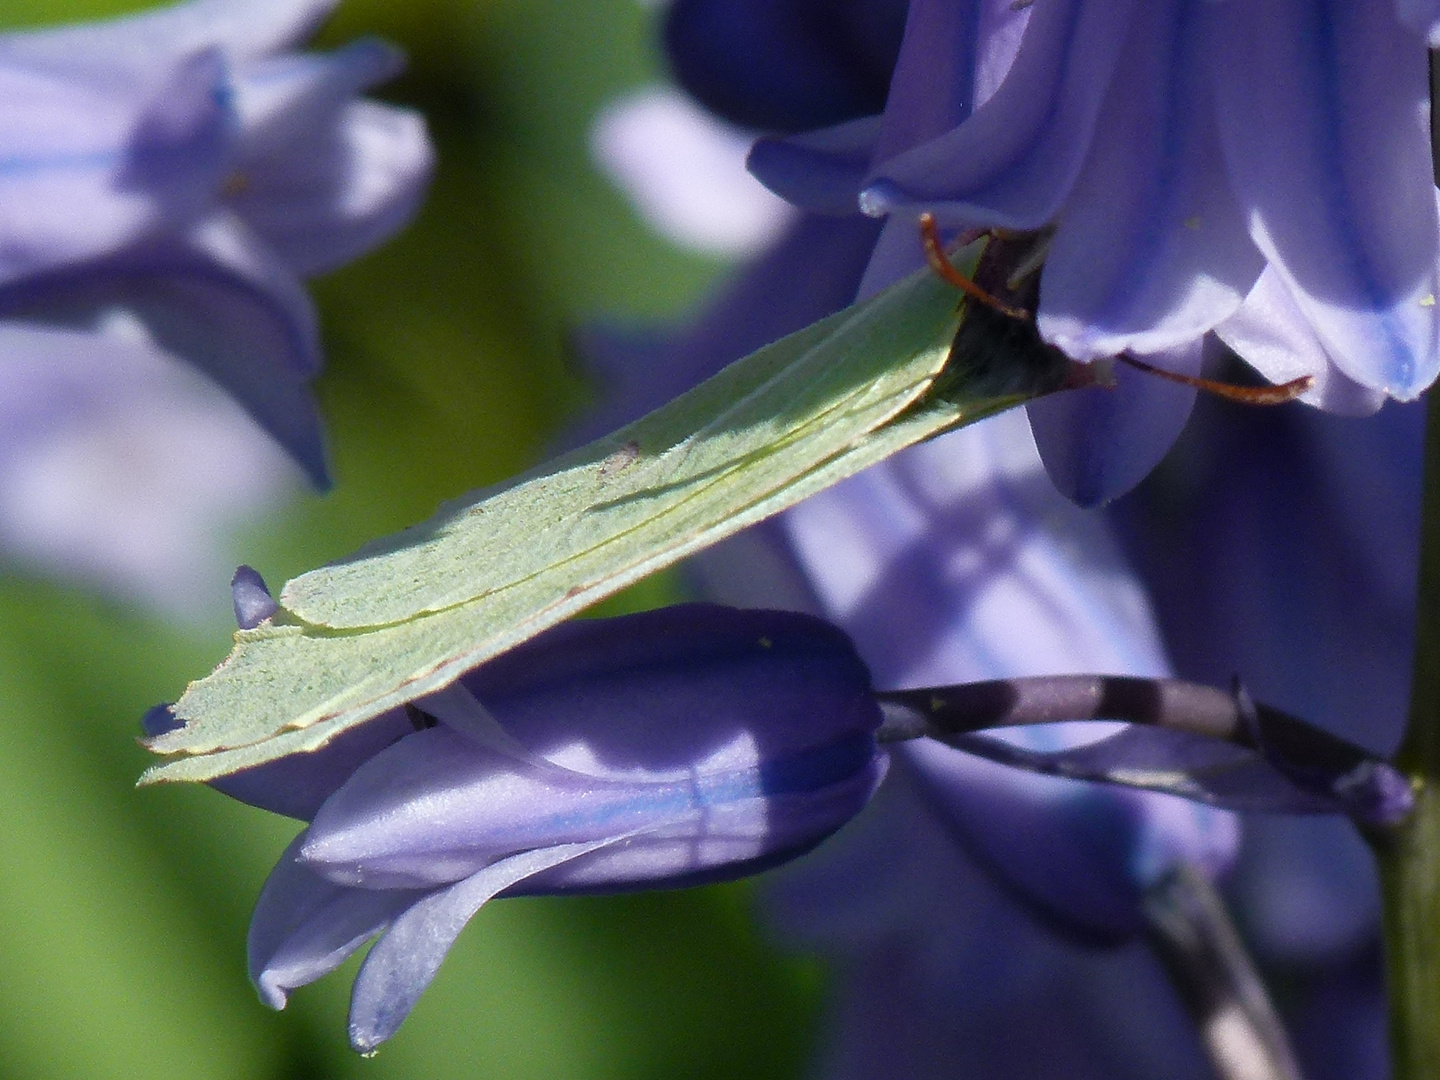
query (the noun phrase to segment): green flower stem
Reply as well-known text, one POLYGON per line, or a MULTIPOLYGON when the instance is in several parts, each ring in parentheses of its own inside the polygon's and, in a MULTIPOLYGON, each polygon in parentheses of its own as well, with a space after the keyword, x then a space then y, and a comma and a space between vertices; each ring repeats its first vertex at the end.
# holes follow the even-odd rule
POLYGON ((1433 1080, 1440 1077, 1440 395, 1429 394, 1415 661, 1408 731, 1395 763, 1411 779, 1418 797, 1412 818, 1385 836, 1372 837, 1377 854, 1383 892, 1384 926, 1391 1009, 1393 1080, 1433 1080))

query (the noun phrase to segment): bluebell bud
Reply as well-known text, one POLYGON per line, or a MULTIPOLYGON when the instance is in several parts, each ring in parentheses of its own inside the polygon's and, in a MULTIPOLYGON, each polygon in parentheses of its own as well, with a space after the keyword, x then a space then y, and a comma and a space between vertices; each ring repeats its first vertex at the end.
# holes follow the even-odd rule
POLYGON ((350 1023, 351 1043, 366 1052, 392 1035, 415 1003, 462 927, 481 905, 497 895, 587 893, 688 885, 748 875, 809 850, 863 808, 885 771, 874 736, 881 717, 866 670, 844 633, 811 616, 693 604, 619 618, 566 623, 469 672, 450 687, 377 718, 311 754, 294 756, 223 779, 214 785, 247 802, 311 821, 273 870, 257 904, 249 939, 251 976, 266 1003, 283 1008, 289 990, 321 977, 375 935, 381 935, 356 976, 350 1023))

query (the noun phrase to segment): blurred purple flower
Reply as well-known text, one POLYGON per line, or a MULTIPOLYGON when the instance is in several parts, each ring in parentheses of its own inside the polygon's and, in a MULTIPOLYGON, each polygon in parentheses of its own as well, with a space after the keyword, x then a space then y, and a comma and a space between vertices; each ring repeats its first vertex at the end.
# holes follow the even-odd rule
POLYGON ((593 124, 590 141, 593 158, 627 194, 636 210, 648 223, 681 246, 708 255, 733 258, 759 255, 798 215, 794 208, 764 187, 746 169, 746 158, 756 132, 727 125, 672 88, 649 87, 608 103, 593 124))
MULTIPOLYGON (((882 687, 925 686, 1021 675, 1096 672, 1167 675, 1168 665, 1143 593, 1127 569, 1104 523, 1070 505, 1049 486, 1021 418, 1012 412, 907 451, 799 505, 780 520, 786 538, 825 614, 849 631, 882 687)), ((1029 902, 1084 933, 1115 939, 1141 928, 1144 891, 1180 861, 1194 862, 1212 874, 1223 873, 1235 856, 1240 835, 1235 817, 1165 797, 1029 775, 939 745, 922 742, 900 748, 933 811, 949 823, 962 847, 1029 902)), ((1093 724, 1078 731, 1027 729, 1012 736, 1021 745, 1046 750, 1099 736, 1093 724)))
MULTIPOLYGON (((842 212, 860 205, 900 229, 889 249, 883 240, 870 281, 881 285, 914 262, 913 218, 926 209, 948 225, 1053 231, 1041 282, 1038 318, 1042 336, 1081 361, 1127 352, 1188 375, 1200 368, 1202 339, 1210 330, 1276 383, 1309 374, 1317 380, 1304 399, 1332 412, 1372 413, 1387 396, 1410 401, 1433 381, 1440 366, 1440 328, 1436 308, 1440 224, 1432 178, 1425 45, 1436 15, 1423 4, 1281 0, 1241 5, 1185 0, 1141 4, 1043 0, 1018 11, 999 0, 915 0, 884 116, 757 146, 751 166, 774 189, 803 206, 842 212)), ((1040 447, 1064 491, 1084 504, 1103 502, 1134 485, 1167 450, 1185 422, 1193 392, 1134 377, 1112 395, 1078 392, 1031 408, 1040 447)))
MULTIPOLYGON (((1182 676, 1204 680, 1242 667, 1255 694, 1385 754, 1400 741, 1407 711, 1414 640, 1425 410, 1420 405, 1388 406, 1369 419, 1341 419, 1291 407, 1269 416, 1202 400, 1169 461, 1111 513, 1146 584, 1182 676)), ((1292 993, 1297 1027, 1307 1035, 1384 1049, 1383 981, 1375 972, 1379 933, 1379 895, 1372 855, 1346 823, 1319 818, 1258 817, 1247 822, 1246 844, 1230 888, 1241 920, 1260 957, 1283 971, 1329 989, 1292 993), (1347 1032, 1338 1001, 1357 1003, 1347 1032), (1323 1021, 1310 1017, 1311 997, 1327 1013, 1323 1021)), ((1316 1058, 1305 1074, 1318 1077, 1383 1076, 1383 1069, 1344 1071, 1345 1052, 1316 1058)))
MULTIPOLYGON (((222 388, 322 486, 328 483, 320 419, 308 385, 321 365, 316 315, 301 278, 330 270, 374 247, 408 221, 425 189, 432 160, 422 118, 412 112, 361 99, 359 93, 399 71, 401 57, 383 42, 362 40, 328 54, 294 52, 335 0, 194 0, 118 20, 0 35, 0 86, 7 104, 0 122, 0 361, 12 374, 0 384, 0 408, 20 414, 8 427, 3 462, 21 467, 63 432, 103 426, 100 403, 84 392, 86 380, 135 379, 176 407, 226 411, 176 367, 187 366, 222 388), (31 378, 26 365, 33 355, 64 376, 31 378)), ((244 483, 222 474, 175 483, 177 501, 198 500, 213 486, 243 504, 244 483)), ((241 449, 232 467, 276 480, 277 466, 251 464, 257 454, 241 449)))
POLYGON ((1191 1023, 1156 956, 1139 937, 1103 949, 1061 933, 965 851, 944 814, 937 813, 906 760, 898 759, 871 805, 836 841, 775 875, 764 894, 766 912, 789 944, 817 951, 833 964, 832 998, 814 1075, 830 1080, 878 1080, 886 1078, 993 1080, 1204 1080, 1213 1076, 1191 1023))
MULTIPOLYGON (((565 624, 471 671, 451 687, 344 734, 322 749, 217 781, 214 786, 251 804, 311 821, 273 871, 256 906, 249 942, 251 975, 266 1003, 283 1008, 288 992, 334 969, 370 938, 380 935, 356 978, 349 1025, 352 1044, 366 1052, 395 1033, 466 921, 495 895, 585 893, 688 885, 748 875, 809 850, 863 808, 885 770, 873 733, 881 720, 866 670, 843 633, 806 615, 685 605, 627 617, 565 624)), ((263 609, 253 580, 237 574, 236 607, 248 619, 263 609)), ((146 718, 151 733, 174 722, 163 708, 146 718)))
POLYGON ((671 68, 681 86, 711 112, 738 126, 772 132, 795 132, 881 112, 905 26, 907 0, 674 0, 665 11, 662 37, 671 68))

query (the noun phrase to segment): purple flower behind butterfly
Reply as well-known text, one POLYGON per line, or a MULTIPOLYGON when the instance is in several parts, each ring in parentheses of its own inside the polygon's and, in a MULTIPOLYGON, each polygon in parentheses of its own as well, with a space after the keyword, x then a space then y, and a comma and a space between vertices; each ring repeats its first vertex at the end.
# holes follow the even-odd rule
MULTIPOLYGON (((1431 164, 1426 43, 1437 23, 1434 5, 1390 0, 1263 0, 1259 2, 1042 0, 1018 9, 1004 0, 915 0, 884 113, 756 147, 751 168, 772 188, 801 206, 832 212, 864 211, 889 220, 866 282, 876 288, 919 262, 913 238, 916 216, 925 210, 952 227, 995 227, 1048 233, 1037 316, 1041 336, 1082 362, 1127 352, 1178 373, 1197 374, 1211 331, 1273 382, 1313 376, 1306 400, 1326 411, 1372 413, 1388 397, 1411 401, 1440 371, 1440 328, 1436 307, 1440 228, 1431 164)), ((1130 377, 1111 395, 1088 391, 1057 396, 1030 408, 1038 444, 1062 491, 1086 505, 1106 501, 1136 484, 1169 448, 1188 416, 1193 390, 1130 377)))

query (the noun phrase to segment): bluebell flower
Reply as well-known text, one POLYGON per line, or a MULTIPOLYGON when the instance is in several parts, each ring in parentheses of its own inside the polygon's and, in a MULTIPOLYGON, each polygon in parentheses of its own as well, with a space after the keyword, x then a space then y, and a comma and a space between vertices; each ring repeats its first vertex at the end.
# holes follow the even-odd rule
MULTIPOLYGON (((1242 5, 1183 0, 1154 4, 1053 0, 1024 7, 952 0, 916 0, 883 116, 758 146, 751 162, 762 179, 801 205, 841 212, 859 205, 909 232, 921 210, 952 226, 1050 231, 1037 316, 1042 336, 1082 362, 1127 352, 1184 375, 1198 372, 1210 331, 1274 382, 1313 376, 1306 400, 1332 412, 1372 413, 1387 396, 1410 401, 1434 380, 1440 363, 1436 302, 1440 231, 1431 166, 1425 45, 1435 17, 1424 4, 1275 0, 1242 5)), ((1134 485, 1166 451, 1183 425, 1192 392, 1133 378, 1114 395, 1070 394, 1030 409, 1041 449, 1063 489, 1083 504, 1103 502, 1134 485)), ((917 259, 898 236, 872 275, 880 283, 917 259)))
MULTIPOLYGON (((810 849, 863 808, 886 769, 873 735, 881 720, 866 670, 843 633, 808 615, 685 605, 628 617, 567 623, 473 670, 447 689, 377 718, 311 754, 291 757, 217 781, 214 786, 246 802, 309 821, 270 875, 256 907, 249 942, 251 976, 266 1003, 283 1008, 289 990, 321 977, 378 934, 356 979, 350 1017, 351 1044, 366 1052, 392 1035, 429 982, 459 931, 480 906, 497 895, 588 893, 697 884, 752 874, 810 849)), ((236 611, 246 623, 266 614, 254 581, 241 576, 236 583, 236 611)), ((146 719, 152 733, 174 722, 162 708, 146 719)))
MULTIPOLYGON (((328 482, 321 427, 308 385, 321 363, 315 313, 301 280, 349 261, 391 235, 409 219, 426 185, 432 156, 419 115, 357 96, 398 71, 402 60, 390 46, 366 39, 327 54, 294 52, 335 0, 191 0, 165 9, 112 21, 0 35, 0 82, 7 106, 0 124, 0 318, 6 359, 34 352, 71 355, 99 370, 135 351, 189 364, 222 387, 322 485, 328 482)), ((63 400, 34 406, 63 414, 63 400)))
POLYGON ((792 132, 833 125, 882 111, 905 26, 906 0, 722 0, 676 0, 666 9, 662 32, 667 58, 678 83, 708 110, 738 126, 769 132, 792 132))
MULTIPOLYGON (((1419 545, 1425 409, 1419 405, 1389 406, 1371 418, 1342 420, 1294 408, 1266 417, 1201 401, 1171 460, 1111 512, 1150 594, 1181 674, 1202 680, 1244 664, 1256 693, 1384 754, 1393 751, 1403 733, 1410 687, 1419 545)), ((1379 939, 1379 896, 1373 858, 1351 829, 1338 821, 1276 817, 1248 821, 1245 846, 1230 887, 1246 932, 1260 957, 1283 972, 1303 973, 1320 988, 1290 994, 1297 1028, 1336 1050, 1316 1057, 1306 1076, 1384 1076, 1384 1068, 1337 1065, 1356 1053, 1383 1060, 1385 1014, 1383 981, 1375 970, 1379 939)))
MULTIPOLYGON (((1132 941, 1110 977, 1055 957, 1076 934, 1115 941, 1136 924, 1137 870, 1182 857, 1224 867, 1235 851, 1189 816, 1168 824, 1119 801, 1081 806, 1014 776, 966 776, 987 767, 940 747, 903 747, 876 804, 822 853, 792 865, 774 903, 786 932, 830 954, 840 978, 824 1075, 1013 1075, 1016 1049, 1036 1054, 1035 1075, 1185 1075, 1201 1071, 1193 1042, 1159 1067, 1143 1055, 1187 1040, 1159 986, 1152 957, 1132 941), (924 832, 931 842, 915 866, 964 868, 978 903, 960 914, 949 886, 928 892, 921 872, 904 873, 906 841, 924 832), (1105 1039, 1131 1015, 1157 1038, 1105 1039), (1024 1030, 1034 1037, 996 1049, 993 1031, 1024 1030), (1008 980, 969 977, 996 969, 1014 972, 1008 980), (1066 1020, 1071 1011, 1088 1018, 1076 1034, 1066 1020)), ((1100 522, 1054 501, 1017 419, 1001 417, 907 453, 704 556, 691 570, 710 595, 825 611, 848 626, 882 685, 947 681, 1052 662, 1161 671, 1168 665, 1146 598, 1100 522), (1078 658, 1084 648, 1129 650, 1122 656, 1078 658)), ((1122 531, 1160 599, 1160 627, 1182 673, 1214 683, 1241 671, 1263 696, 1381 751, 1392 745, 1404 703, 1412 583, 1417 435, 1387 410, 1389 435, 1313 441, 1257 434, 1291 418, 1244 413, 1244 448, 1202 423, 1171 492, 1157 488, 1154 516, 1123 515, 1122 531), (1300 634, 1318 596, 1320 645, 1300 634), (1240 532, 1224 543, 1213 532, 1233 522, 1240 532)), ((957 130, 1004 85, 1040 4, 917 2, 885 116, 836 115, 841 127, 757 146, 753 168, 811 214, 804 227, 825 271, 822 289, 772 287, 786 266, 800 266, 799 231, 735 278, 689 328, 666 336, 594 336, 615 396, 604 402, 610 419, 645 410, 646 380, 663 378, 678 390, 744 352, 842 304, 831 292, 871 290, 920 262, 912 213, 895 213, 875 248, 825 247, 849 225, 877 164, 957 130)), ((1368 857, 1345 822, 1255 818, 1235 894, 1242 921, 1264 955, 1295 973, 1349 971, 1372 938, 1375 907, 1368 857)), ((1170 444, 1191 409, 1192 394, 1122 368, 1116 393, 1058 396, 1051 407, 1079 412, 1070 424, 1031 417, 1050 467, 1070 495, 1111 494, 1138 481, 1170 444), (1108 410, 1113 446, 1094 445, 1095 412, 1108 410)), ((1265 270, 1223 329, 1273 379, 1318 375, 1310 400, 1332 411, 1365 412, 1381 399, 1334 368, 1309 321, 1264 299, 1278 273, 1265 270)), ((1322 1022, 1308 1005, 1294 1017, 1302 1036, 1324 1027, 1336 1060, 1370 1060, 1384 1010, 1373 978, 1294 995, 1329 1011, 1322 1022)), ((1197 330, 1164 360, 1197 370, 1207 344, 1197 330)), ((743 22, 743 3, 708 0, 743 22)), ((1076 44, 1074 73, 1096 59, 1076 44)), ((1095 5, 1084 14, 1103 30, 1107 16, 1095 5)))
POLYGON ((966 852, 902 759, 896 760, 870 807, 833 842, 773 876, 763 895, 765 915, 787 944, 823 955, 832 966, 831 997, 813 1075, 831 1080, 878 1080, 886 1078, 993 1080, 1198 1080, 1213 1077, 1194 1030, 1161 965, 1144 940, 1132 937, 1102 949, 1062 933, 966 852))

